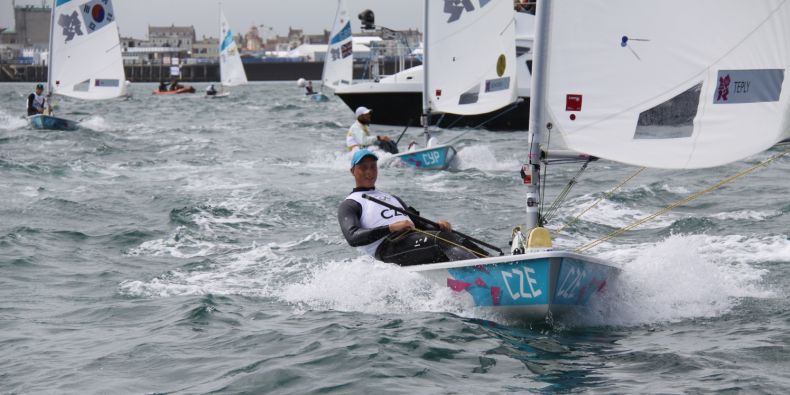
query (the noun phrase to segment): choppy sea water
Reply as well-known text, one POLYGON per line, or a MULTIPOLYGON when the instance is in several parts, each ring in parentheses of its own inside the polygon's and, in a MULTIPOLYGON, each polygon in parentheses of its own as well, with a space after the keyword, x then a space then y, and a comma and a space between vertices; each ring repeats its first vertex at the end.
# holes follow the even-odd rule
MULTIPOLYGON (((150 97, 154 84, 134 84, 134 99, 103 102, 61 101, 58 114, 83 121, 79 132, 32 131, 20 117, 31 84, 0 84, 0 393, 497 393, 548 392, 678 393, 716 391, 782 393, 790 391, 790 181, 789 157, 590 251, 594 255, 614 262, 624 270, 618 282, 585 313, 543 325, 506 322, 466 306, 449 291, 415 274, 363 257, 346 245, 336 223, 336 207, 354 186, 342 140, 353 115, 336 97, 326 104, 308 101, 294 83, 263 83, 237 88, 228 99, 208 100, 197 95, 150 97)), ((450 131, 437 133, 441 142, 455 138, 460 155, 449 171, 429 172, 400 168, 383 159, 377 187, 397 194, 428 217, 449 219, 458 229, 505 248, 512 226, 523 222, 524 191, 518 172, 526 152, 526 132, 450 131)), ((773 150, 722 168, 692 171, 647 170, 556 238, 555 244, 573 249, 780 152, 773 150)), ((632 167, 602 161, 592 164, 551 226, 555 229, 636 170, 632 167)), ((579 166, 549 166, 549 202, 579 166)), ((420 140, 416 128, 404 138, 420 140)), ((377 129, 396 136, 400 128, 377 129)))

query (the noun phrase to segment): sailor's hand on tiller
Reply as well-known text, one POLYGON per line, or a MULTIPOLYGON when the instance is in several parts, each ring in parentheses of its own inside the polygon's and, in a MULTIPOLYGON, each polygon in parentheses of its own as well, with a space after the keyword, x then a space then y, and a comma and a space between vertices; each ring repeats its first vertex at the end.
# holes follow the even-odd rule
POLYGON ((389 225, 389 230, 394 233, 403 231, 408 230, 413 230, 414 228, 414 224, 409 220, 405 220, 397 222, 390 224, 389 225))
POLYGON ((444 220, 439 220, 435 222, 439 225, 441 231, 450 232, 452 231, 452 227, 450 223, 444 220))

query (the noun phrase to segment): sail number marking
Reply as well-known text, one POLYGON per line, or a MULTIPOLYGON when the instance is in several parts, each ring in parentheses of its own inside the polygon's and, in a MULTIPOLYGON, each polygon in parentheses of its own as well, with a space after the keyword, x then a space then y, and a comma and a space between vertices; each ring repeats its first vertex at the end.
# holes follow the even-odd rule
POLYGON ((521 298, 529 299, 536 298, 542 294, 542 292, 539 288, 535 290, 535 285, 537 284, 537 280, 531 277, 531 274, 535 274, 535 270, 529 267, 524 267, 523 269, 517 268, 512 269, 511 272, 503 271, 501 272, 506 288, 512 299, 517 300, 521 298), (510 281, 514 276, 518 277, 518 287, 515 292, 511 289, 510 281), (528 290, 524 287, 526 282, 528 290))

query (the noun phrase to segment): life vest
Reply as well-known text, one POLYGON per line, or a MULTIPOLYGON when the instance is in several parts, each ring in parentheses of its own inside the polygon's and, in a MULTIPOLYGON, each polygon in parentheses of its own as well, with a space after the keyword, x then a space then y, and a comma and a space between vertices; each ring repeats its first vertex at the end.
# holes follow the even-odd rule
MULTIPOLYGON (((407 215, 392 209, 383 206, 362 197, 362 193, 370 196, 388 203, 396 207, 403 208, 399 200, 393 196, 384 192, 372 190, 374 191, 363 191, 351 193, 346 199, 350 199, 355 201, 361 205, 362 209, 360 220, 360 226, 366 229, 370 229, 409 219, 407 215)), ((358 251, 371 256, 375 256, 375 252, 384 239, 384 237, 370 244, 358 247, 358 251)))
MULTIPOLYGON (((38 110, 44 111, 45 100, 46 99, 44 95, 39 95, 35 93, 32 93, 33 97, 34 95, 32 106, 34 109, 38 110)), ((27 110, 27 108, 28 104, 27 99, 25 105, 27 110)), ((28 99, 29 101, 29 96, 28 99)))
POLYGON ((363 132, 365 136, 369 136, 369 130, 367 126, 357 122, 352 125, 347 133, 346 138, 346 144, 348 151, 352 151, 359 148, 364 148, 354 137, 353 133, 356 128, 360 128, 363 132))

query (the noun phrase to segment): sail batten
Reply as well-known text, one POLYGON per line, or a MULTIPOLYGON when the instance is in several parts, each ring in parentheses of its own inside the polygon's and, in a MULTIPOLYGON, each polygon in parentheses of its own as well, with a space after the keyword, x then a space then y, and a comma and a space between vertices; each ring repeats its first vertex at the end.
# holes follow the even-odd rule
POLYGON ((546 113, 553 125, 553 132, 560 132, 569 149, 629 164, 659 168, 704 168, 730 163, 762 151, 789 136, 790 97, 787 71, 790 67, 790 6, 787 0, 758 0, 745 9, 742 2, 731 0, 669 0, 658 3, 644 0, 553 0, 547 77, 546 113))

